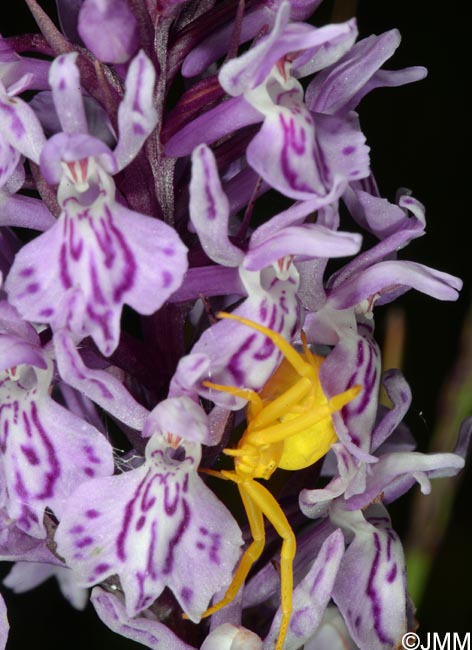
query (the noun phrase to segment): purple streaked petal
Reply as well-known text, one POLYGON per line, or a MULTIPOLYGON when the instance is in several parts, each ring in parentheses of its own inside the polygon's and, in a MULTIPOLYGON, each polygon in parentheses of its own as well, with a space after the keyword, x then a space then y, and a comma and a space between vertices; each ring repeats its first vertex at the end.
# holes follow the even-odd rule
POLYGON ((337 309, 345 309, 354 306, 380 293, 379 305, 390 301, 392 291, 397 296, 399 291, 403 293, 413 288, 440 300, 457 300, 459 291, 464 283, 458 278, 415 262, 411 262, 403 261, 388 261, 380 262, 362 271, 331 291, 329 297, 331 304, 337 309))
POLYGON ((161 647, 167 650, 197 650, 180 640, 169 628, 159 621, 148 617, 130 617, 127 613, 119 593, 112 594, 98 586, 92 590, 91 601, 100 619, 114 632, 137 643, 152 649, 161 647))
POLYGON ((125 0, 84 0, 79 12, 77 29, 80 36, 88 49, 101 61, 114 64, 126 63, 136 52, 139 46, 138 27, 136 19, 125 0))
POLYGON ((55 108, 64 132, 69 135, 76 134, 84 134, 88 133, 88 129, 80 83, 80 77, 78 68, 75 62, 79 53, 74 52, 61 55, 54 60, 51 66, 49 77, 49 81, 52 91, 55 108))
POLYGON ((48 88, 48 73, 50 65, 49 61, 42 60, 35 58, 21 56, 16 53, 2 36, 0 36, 0 80, 7 89, 11 90, 11 87, 18 81, 27 78, 26 84, 23 89, 31 89, 36 90, 48 88))
MULTIPOLYGON (((325 540, 317 556, 304 579, 298 584, 293 593, 293 609, 284 645, 284 650, 296 650, 314 634, 320 623, 327 606, 331 598, 332 591, 344 552, 344 537, 341 530, 337 529, 325 540)), ((279 608, 275 616, 269 633, 264 642, 264 650, 272 649, 278 634, 281 617, 281 608, 279 608)))
POLYGON ((197 622, 214 594, 229 583, 242 541, 238 526, 228 511, 205 485, 197 473, 201 452, 200 445, 188 442, 177 448, 170 447, 165 437, 156 432, 147 444, 145 465, 124 474, 94 481, 79 487, 69 501, 67 510, 61 520, 56 533, 58 551, 75 571, 84 585, 93 585, 113 574, 118 574, 126 597, 126 613, 133 617, 150 606, 166 586, 171 589, 180 605, 193 621, 197 622), (97 489, 101 496, 99 504, 96 499, 97 489))
POLYGON ((192 174, 190 184, 190 198, 189 209, 191 221, 199 237, 200 242, 205 252, 213 261, 224 266, 239 266, 244 258, 244 253, 230 242, 228 235, 229 207, 229 202, 222 188, 214 155, 206 145, 201 145, 192 152, 192 174))
POLYGON ((341 612, 353 639, 360 650, 388 650, 401 644, 401 639, 407 628, 406 605, 406 582, 403 552, 401 543, 397 535, 393 530, 386 510, 381 505, 369 509, 368 520, 361 512, 343 513, 340 507, 331 515, 343 529, 354 532, 354 538, 343 557, 333 592, 333 598, 341 612))
POLYGON ((94 476, 110 475, 113 471, 112 447, 102 434, 52 400, 48 394, 52 369, 33 371, 37 382, 33 382, 32 369, 22 365, 16 381, 4 380, 0 389, 2 400, 2 410, 0 414, 1 440, 4 481, 7 488, 6 508, 11 518, 17 521, 17 525, 34 537, 45 537, 45 530, 42 521, 45 508, 50 507, 57 517, 61 516, 66 501, 76 486, 94 476))
POLYGON ((325 360, 320 369, 320 378, 324 392, 328 398, 356 385, 361 385, 361 393, 342 409, 341 413, 334 414, 333 419, 338 437, 355 457, 366 462, 373 462, 377 460, 369 454, 371 447, 371 434, 377 412, 381 365, 379 348, 372 334, 371 327, 366 326, 359 326, 359 334, 346 332, 325 360))
MULTIPOLYGON (((0 188, 4 187, 15 171, 20 161, 20 153, 6 140, 5 140, 0 133, 0 188)), ((4 210, 4 205, 3 191, 0 195, 1 214, 4 210)))
POLYGON ((267 266, 288 255, 292 255, 301 259, 339 257, 355 254, 359 251, 362 239, 357 233, 337 232, 315 224, 306 224, 299 226, 290 226, 282 229, 265 241, 254 247, 250 246, 249 250, 244 259, 244 267, 252 271, 260 270, 267 266))
POLYGON ((156 75, 154 67, 144 52, 140 51, 132 61, 129 67, 125 82, 125 96, 118 109, 118 127, 119 137, 117 146, 114 153, 118 171, 123 169, 133 160, 156 125, 158 117, 154 104, 154 88, 156 75))
POLYGON ((347 28, 335 34, 328 40, 320 45, 305 50, 299 53, 293 61, 293 73, 295 77, 300 78, 313 74, 327 67, 332 65, 351 49, 358 35, 357 25, 355 18, 342 24, 347 28))
POLYGON ((84 364, 70 336, 65 330, 54 333, 54 345, 59 373, 64 381, 77 390, 83 393, 93 401, 122 422, 135 429, 141 430, 149 413, 146 408, 139 404, 126 389, 121 381, 111 373, 104 370, 90 369, 84 364))
POLYGON ((45 142, 45 137, 38 119, 33 111, 26 102, 16 97, 10 97, 3 89, 0 83, 0 130, 5 141, 9 143, 13 148, 32 160, 36 163, 39 163, 40 155, 45 142))

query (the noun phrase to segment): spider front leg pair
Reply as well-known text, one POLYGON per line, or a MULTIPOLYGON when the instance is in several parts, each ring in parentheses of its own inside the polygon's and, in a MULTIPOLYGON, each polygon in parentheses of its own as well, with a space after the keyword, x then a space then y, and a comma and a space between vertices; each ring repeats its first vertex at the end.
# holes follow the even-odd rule
POLYGON ((326 454, 336 438, 331 416, 358 395, 361 387, 355 386, 327 400, 319 380, 319 369, 323 359, 312 354, 303 335, 303 352, 299 353, 279 334, 255 322, 231 314, 219 313, 219 318, 231 318, 264 334, 277 346, 284 356, 284 360, 260 392, 204 381, 204 386, 248 400, 247 427, 235 449, 225 449, 224 453, 235 458, 234 471, 222 471, 204 470, 210 474, 237 483, 250 525, 253 541, 243 555, 224 598, 204 612, 203 617, 212 614, 231 602, 244 583, 254 562, 260 557, 265 543, 263 516, 268 519, 282 539, 281 561, 280 566, 282 620, 275 650, 282 650, 292 611, 293 574, 292 564, 296 548, 295 536, 286 517, 273 495, 255 479, 269 479, 277 467, 293 470, 302 469, 314 463, 326 454))

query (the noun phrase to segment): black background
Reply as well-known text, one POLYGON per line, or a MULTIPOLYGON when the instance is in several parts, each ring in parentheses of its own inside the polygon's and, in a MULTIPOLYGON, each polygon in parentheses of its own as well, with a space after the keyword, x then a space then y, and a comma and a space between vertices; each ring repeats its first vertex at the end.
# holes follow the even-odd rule
MULTIPOLYGON (((420 442, 420 449, 425 450, 436 420, 438 395, 457 355, 458 337, 470 299, 470 178, 472 146, 469 129, 470 109, 466 97, 470 84, 470 37, 464 3, 458 0, 434 5, 426 0, 359 0, 357 14, 361 37, 399 27, 403 38, 400 48, 386 67, 395 68, 421 64, 429 69, 429 77, 418 83, 400 88, 377 90, 364 99, 360 107, 361 124, 371 150, 372 166, 383 196, 393 201, 398 187, 408 187, 427 208, 427 235, 410 244, 404 256, 458 276, 464 280, 464 288, 458 303, 442 303, 412 291, 400 299, 407 317, 407 339, 404 371, 413 391, 413 404, 408 420, 420 442)), ((108 631, 89 605, 86 614, 78 613, 66 604, 51 581, 33 592, 14 597, 4 588, 11 627, 8 650, 47 646, 51 650, 82 648, 130 648, 138 646, 108 631)), ((429 632, 469 632, 472 612, 470 589, 472 582, 470 496, 471 470, 465 472, 448 533, 440 549, 423 602, 418 611, 422 636, 429 632)), ((8 15, 4 9, 0 21, 0 32, 6 35, 36 30, 24 2, 9 3, 8 15)), ((405 535, 409 499, 392 510, 395 528, 405 535)), ((326 0, 317 16, 328 15, 333 3, 326 0)), ((45 9, 53 4, 42 2, 45 9)))

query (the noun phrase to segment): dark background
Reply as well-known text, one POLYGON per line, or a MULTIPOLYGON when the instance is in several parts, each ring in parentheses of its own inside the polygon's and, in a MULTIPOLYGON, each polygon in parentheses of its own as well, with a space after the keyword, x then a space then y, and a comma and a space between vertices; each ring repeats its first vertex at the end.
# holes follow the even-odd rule
MULTIPOLYGON (((457 357, 459 335, 471 295, 469 222, 471 142, 469 132, 470 109, 465 97, 470 85, 469 25, 463 3, 456 1, 435 5, 425 0, 359 0, 357 13, 361 37, 398 27, 403 37, 401 46, 386 67, 395 68, 421 64, 429 69, 429 76, 419 83, 399 88, 377 90, 363 100, 359 110, 362 127, 371 148, 372 166, 383 196, 393 201, 398 187, 408 187, 427 208, 427 236, 410 244, 404 256, 458 276, 464 280, 464 288, 458 303, 442 303, 412 291, 400 300, 406 312, 407 334, 404 371, 413 391, 413 402, 409 421, 422 450, 426 449, 436 421, 440 391, 457 357)), ((471 471, 463 472, 462 485, 453 509, 451 524, 437 557, 418 616, 422 636, 429 632, 469 632, 472 612, 470 589, 472 581, 470 497, 471 471)), ((78 647, 119 649, 139 647, 108 631, 89 606, 86 615, 78 613, 66 604, 51 581, 33 592, 15 598, 4 589, 12 629, 7 648, 12 650, 46 646, 51 650, 78 647)), ((24 2, 10 3, 8 15, 2 12, 0 31, 5 35, 36 30, 24 2)), ((392 509, 395 529, 406 535, 410 499, 392 509)), ((329 15, 334 3, 326 0, 315 17, 329 15)), ((340 8, 348 13, 354 5, 347 0, 340 8)), ((379 313, 380 336, 382 332, 382 317, 379 313)), ((53 4, 42 2, 44 8, 53 4)))

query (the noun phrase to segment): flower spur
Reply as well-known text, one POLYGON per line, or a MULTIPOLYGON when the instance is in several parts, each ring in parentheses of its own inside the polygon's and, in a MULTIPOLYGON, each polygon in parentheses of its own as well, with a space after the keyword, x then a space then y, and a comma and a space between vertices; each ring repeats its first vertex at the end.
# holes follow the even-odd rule
POLYGON ((295 535, 283 511, 270 491, 254 479, 268 479, 278 467, 291 470, 304 469, 325 455, 337 438, 330 415, 342 408, 359 394, 361 386, 354 386, 328 400, 323 393, 318 372, 323 359, 311 353, 302 334, 303 353, 299 353, 280 335, 265 327, 236 315, 220 312, 217 317, 236 320, 266 335, 286 357, 260 392, 217 384, 207 381, 203 382, 206 387, 248 400, 247 420, 248 425, 240 440, 236 449, 225 449, 223 453, 234 457, 235 466, 233 471, 204 470, 208 474, 232 481, 237 484, 248 519, 253 540, 244 553, 223 599, 203 613, 203 617, 211 615, 232 601, 245 581, 251 568, 263 551, 265 540, 263 517, 268 519, 282 539, 281 560, 280 564, 282 620, 275 650, 282 650, 292 611, 293 576, 292 565, 296 550, 295 535))

